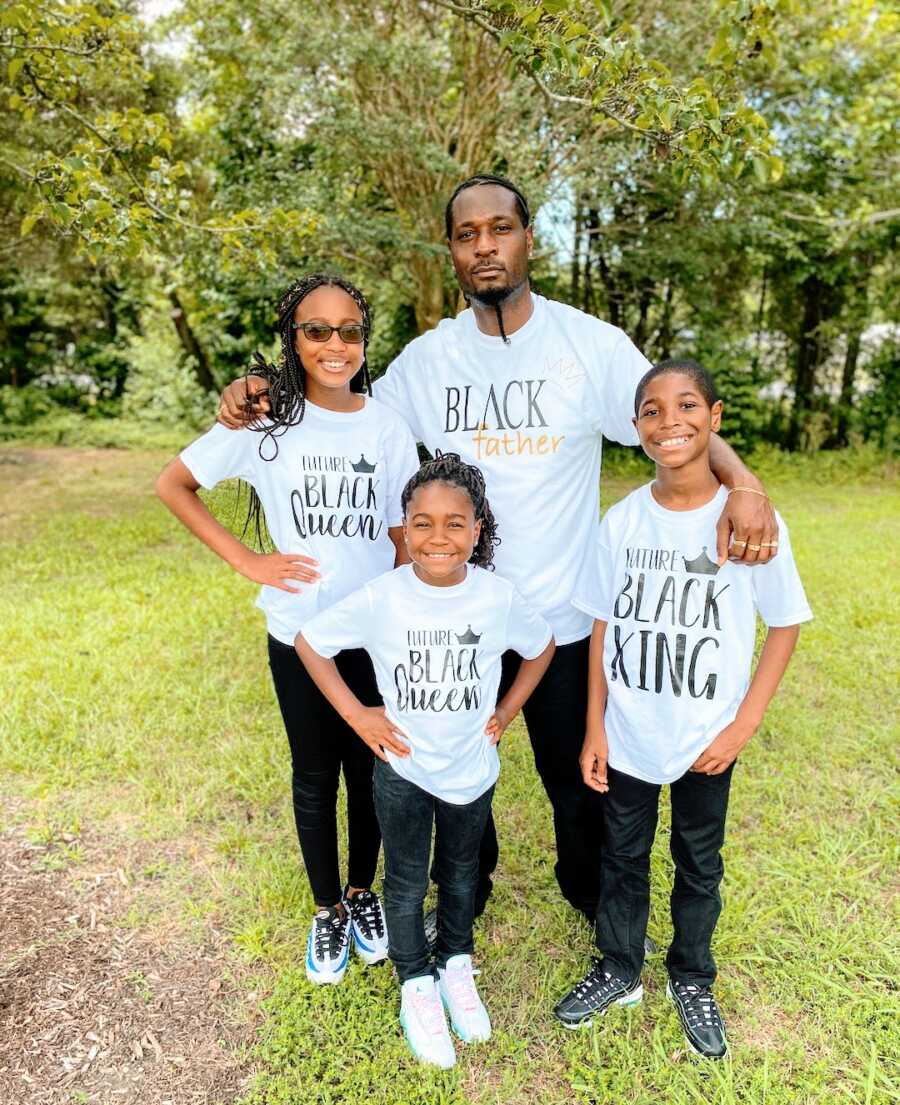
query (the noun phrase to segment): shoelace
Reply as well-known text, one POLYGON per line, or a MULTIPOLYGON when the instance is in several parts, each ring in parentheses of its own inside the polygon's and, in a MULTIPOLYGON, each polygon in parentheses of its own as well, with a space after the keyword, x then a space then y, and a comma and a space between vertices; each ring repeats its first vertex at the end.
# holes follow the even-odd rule
POLYGON ((709 988, 689 983, 675 983, 674 988, 677 995, 681 999, 685 1018, 689 1026, 693 1028, 702 1027, 710 1027, 721 1028, 723 1023, 714 998, 709 988))
POLYGON ((365 936, 384 937, 384 918, 378 899, 372 891, 363 891, 348 899, 347 904, 357 924, 362 928, 365 936))
POLYGON ((440 1036, 446 1032, 446 1022, 444 1018, 443 1009, 439 994, 436 989, 426 993, 414 992, 413 997, 413 1002, 417 1017, 429 1035, 440 1036))
POLYGON ((609 973, 601 970, 599 963, 595 964, 589 972, 574 988, 575 998, 582 999, 589 995, 594 996, 613 985, 617 988, 622 984, 609 973))
POLYGON ((335 958, 342 952, 346 939, 346 931, 339 915, 325 918, 315 917, 316 929, 314 940, 315 952, 317 958, 321 959, 327 948, 328 958, 335 958))
POLYGON ((472 967, 468 964, 463 966, 445 971, 443 976, 449 990, 452 1000, 460 1003, 466 1012, 474 1012, 477 1007, 477 997, 473 977, 472 967))

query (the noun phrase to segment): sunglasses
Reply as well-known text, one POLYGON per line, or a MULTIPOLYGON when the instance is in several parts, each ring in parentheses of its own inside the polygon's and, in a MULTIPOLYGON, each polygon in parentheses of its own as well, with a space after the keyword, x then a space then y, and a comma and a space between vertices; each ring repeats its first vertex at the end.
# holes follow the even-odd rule
POLYGON ((348 323, 337 327, 333 327, 327 324, 318 322, 304 322, 300 323, 292 323, 292 329, 303 331, 306 337, 311 341, 323 343, 329 340, 336 330, 343 342, 350 344, 359 344, 365 340, 365 326, 361 323, 348 323))

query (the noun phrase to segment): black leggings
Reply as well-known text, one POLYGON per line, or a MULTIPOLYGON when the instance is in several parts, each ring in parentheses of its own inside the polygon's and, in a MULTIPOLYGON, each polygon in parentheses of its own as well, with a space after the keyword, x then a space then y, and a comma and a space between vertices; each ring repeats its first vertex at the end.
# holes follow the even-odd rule
MULTIPOLYGON (((317 688, 293 649, 269 636, 268 645, 270 667, 291 750, 293 807, 300 846, 316 905, 329 907, 340 901, 342 890, 338 857, 336 806, 340 773, 342 768, 347 792, 348 822, 348 885, 367 889, 374 878, 381 837, 374 809, 372 778, 375 757, 369 748, 340 717, 317 688)), ((370 658, 362 649, 341 652, 335 659, 340 673, 354 694, 367 706, 381 705, 370 658)))

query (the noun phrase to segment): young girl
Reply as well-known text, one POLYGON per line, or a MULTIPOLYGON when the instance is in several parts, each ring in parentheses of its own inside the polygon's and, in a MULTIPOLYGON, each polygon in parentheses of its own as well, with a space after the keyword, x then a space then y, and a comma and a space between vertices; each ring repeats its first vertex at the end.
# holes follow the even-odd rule
POLYGON ((298 653, 321 691, 376 755, 375 804, 383 835, 385 862, 384 892, 392 960, 402 983, 400 1019, 412 1052, 422 1061, 449 1068, 456 1061, 441 1003, 447 1006, 453 1028, 463 1041, 489 1039, 491 1024, 475 987, 472 969, 472 931, 479 848, 499 770, 497 743, 544 673, 555 649, 548 624, 524 604, 512 585, 490 573, 496 531, 480 471, 453 454, 437 455, 409 481, 402 494, 404 540, 411 563, 378 578, 307 623, 296 640, 298 653), (385 709, 374 709, 359 700, 330 657, 345 649, 365 648, 372 657, 385 709), (433 824, 435 828, 434 875, 438 888, 436 980, 422 922, 433 824), (511 648, 524 658, 510 689, 497 703, 502 654, 511 648))
MULTIPOLYGON (((402 546, 400 492, 419 462, 412 436, 400 417, 363 393, 370 390, 365 354, 370 330, 369 306, 357 288, 339 277, 311 274, 290 285, 277 307, 283 357, 271 376, 269 417, 236 432, 217 425, 169 464, 156 483, 162 501, 202 541, 242 575, 263 585, 257 604, 266 615, 270 667, 291 749, 293 802, 298 838, 316 906, 307 944, 306 973, 314 983, 340 983, 347 966, 351 938, 364 963, 386 959, 387 937, 379 899, 371 890, 381 840, 372 797, 373 756, 323 698, 298 660, 293 645, 296 634, 313 616, 393 565, 402 546), (234 476, 252 486, 251 516, 261 506, 276 552, 254 553, 214 519, 196 492, 234 476), (348 879, 343 891, 339 873, 336 804, 341 768, 346 782, 348 810, 348 879)), ((356 649, 341 656, 341 674, 359 699, 373 708, 379 701, 370 660, 356 649)))
POLYGON ((595 939, 602 955, 583 979, 556 1005, 555 1014, 568 1028, 586 1023, 613 1004, 632 1005, 642 1000, 641 972, 649 907, 649 868, 661 784, 671 784, 671 849, 676 871, 670 905, 675 933, 667 957, 668 987, 690 1046, 703 1057, 722 1058, 727 1050, 724 1026, 711 990, 717 971, 709 946, 721 908, 722 848, 729 790, 735 758, 761 723, 798 639, 799 624, 812 617, 791 553, 787 530, 780 518, 779 556, 764 565, 719 564, 708 555, 715 547, 715 528, 727 494, 708 466, 710 433, 719 429, 722 409, 709 374, 693 361, 667 361, 646 373, 637 387, 634 421, 644 450, 656 465, 656 479, 608 510, 575 590, 574 604, 594 616, 587 731, 580 759, 586 785, 606 795, 600 900, 595 939), (756 610, 770 628, 755 672, 748 686, 754 646, 756 610))

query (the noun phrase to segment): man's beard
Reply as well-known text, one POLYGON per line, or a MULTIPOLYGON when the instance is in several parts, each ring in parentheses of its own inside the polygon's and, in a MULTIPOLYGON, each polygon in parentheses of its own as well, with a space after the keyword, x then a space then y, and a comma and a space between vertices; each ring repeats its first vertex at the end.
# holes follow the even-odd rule
POLYGON ((477 302, 480 306, 498 308, 508 299, 520 290, 526 282, 527 277, 516 283, 509 281, 501 286, 490 287, 480 291, 476 291, 473 284, 463 290, 467 300, 477 302))

